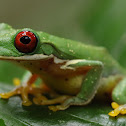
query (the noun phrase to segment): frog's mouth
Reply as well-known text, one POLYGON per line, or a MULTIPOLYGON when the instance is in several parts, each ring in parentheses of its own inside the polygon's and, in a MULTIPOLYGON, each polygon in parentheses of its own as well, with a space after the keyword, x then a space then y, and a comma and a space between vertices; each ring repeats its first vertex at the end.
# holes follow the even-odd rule
POLYGON ((49 55, 47 55, 39 54, 36 54, 32 55, 27 55, 18 57, 8 56, 0 56, 0 60, 8 60, 15 61, 13 60, 20 61, 27 61, 32 60, 32 61, 36 60, 40 60, 49 59, 55 57, 52 55, 47 56, 49 55))

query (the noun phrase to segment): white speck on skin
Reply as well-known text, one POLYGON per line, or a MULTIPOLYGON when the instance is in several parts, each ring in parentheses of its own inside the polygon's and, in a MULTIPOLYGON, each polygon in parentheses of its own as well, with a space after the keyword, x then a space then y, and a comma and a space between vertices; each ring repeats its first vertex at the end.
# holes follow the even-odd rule
POLYGON ((72 50, 68 50, 73 53, 75 51, 72 50))
POLYGON ((67 44, 68 48, 70 47, 69 43, 67 44))

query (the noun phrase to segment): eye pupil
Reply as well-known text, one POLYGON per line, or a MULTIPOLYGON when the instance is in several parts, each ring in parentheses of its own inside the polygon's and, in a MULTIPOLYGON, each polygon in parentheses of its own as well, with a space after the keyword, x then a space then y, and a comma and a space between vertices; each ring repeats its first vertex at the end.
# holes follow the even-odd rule
POLYGON ((22 36, 20 39, 20 43, 21 42, 24 44, 29 44, 31 40, 30 37, 26 36, 22 36))

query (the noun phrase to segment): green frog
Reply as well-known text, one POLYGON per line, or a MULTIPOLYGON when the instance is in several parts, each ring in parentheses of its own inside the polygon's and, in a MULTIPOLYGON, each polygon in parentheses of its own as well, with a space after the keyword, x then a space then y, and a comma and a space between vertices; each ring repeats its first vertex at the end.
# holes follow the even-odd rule
POLYGON ((120 65, 108 52, 104 47, 100 47, 89 45, 79 42, 75 41, 54 36, 44 32, 40 31, 36 31, 32 29, 28 28, 18 29, 14 29, 9 25, 1 22, 0 27, 0 60, 4 60, 13 62, 27 69, 27 71, 24 75, 21 80, 21 86, 19 86, 12 91, 5 93, 0 93, 1 98, 7 99, 15 95, 20 95, 22 99, 22 105, 29 106, 33 103, 37 105, 48 105, 50 110, 55 111, 60 110, 64 110, 68 108, 72 105, 86 105, 91 102, 94 96, 106 98, 106 94, 111 97, 114 102, 112 103, 113 111, 108 114, 111 116, 116 116, 119 114, 126 114, 126 72, 120 65), (42 83, 39 87, 31 86, 39 77, 42 81, 42 83), (28 96, 29 94, 33 95, 33 101, 30 100, 28 96), (48 96, 44 94, 48 94, 49 98, 48 96))

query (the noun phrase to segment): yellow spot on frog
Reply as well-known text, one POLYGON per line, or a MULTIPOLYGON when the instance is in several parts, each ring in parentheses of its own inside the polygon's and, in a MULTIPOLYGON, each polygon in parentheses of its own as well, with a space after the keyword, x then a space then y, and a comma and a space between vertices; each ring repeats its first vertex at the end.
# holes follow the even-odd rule
POLYGON ((19 86, 20 84, 20 79, 19 78, 15 78, 13 79, 13 83, 15 86, 19 86))

